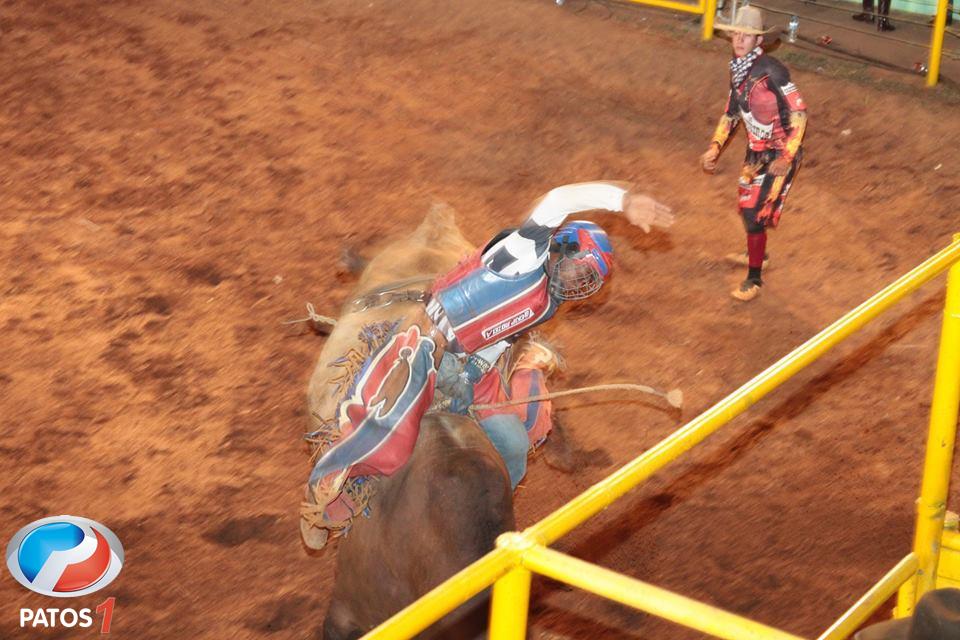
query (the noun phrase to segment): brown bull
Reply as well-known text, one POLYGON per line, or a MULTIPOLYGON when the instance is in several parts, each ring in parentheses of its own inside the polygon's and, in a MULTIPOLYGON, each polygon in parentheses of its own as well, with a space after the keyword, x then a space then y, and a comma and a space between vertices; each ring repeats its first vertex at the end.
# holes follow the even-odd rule
MULTIPOLYGON (((419 438, 409 462, 391 476, 379 478, 375 495, 369 503, 371 518, 357 517, 348 535, 339 541, 336 577, 323 633, 329 640, 358 637, 494 547, 495 536, 514 527, 510 482, 501 458, 479 426, 470 418, 448 414, 427 414, 422 421, 419 438)), ((368 264, 326 342, 308 387, 308 406, 315 429, 334 416, 352 360, 362 360, 364 345, 359 335, 363 327, 400 318, 418 303, 399 298, 382 307, 369 293, 397 287, 404 291, 426 288, 434 275, 446 272, 473 249, 457 227, 451 210, 435 206, 414 233, 386 247, 368 264), (353 301, 364 297, 372 302, 367 309, 353 301)), ((477 598, 449 616, 429 633, 446 637, 470 637, 483 631, 486 610, 477 598)), ((325 542, 322 531, 304 521, 301 528, 306 546, 319 549, 325 542)))
POLYGON ((367 264, 353 293, 348 297, 335 327, 328 337, 308 385, 307 402, 313 429, 319 428, 323 420, 332 419, 343 394, 343 386, 338 382, 345 369, 336 364, 345 356, 363 356, 364 343, 359 335, 363 327, 380 322, 397 320, 421 303, 394 299, 395 294, 428 287, 435 276, 446 272, 474 248, 463 236, 456 224, 452 209, 435 205, 414 233, 388 245, 367 264), (371 292, 385 291, 380 302, 391 301, 388 305, 378 304, 371 292), (367 306, 362 299, 367 299, 372 303, 367 306))
MULTIPOLYGON (((395 474, 383 479, 370 503, 372 518, 358 518, 348 535, 339 542, 336 579, 324 626, 324 640, 357 638, 493 548, 497 535, 515 527, 509 478, 504 463, 478 425, 466 416, 429 413, 422 420, 419 440, 409 462, 395 474)), ((426 632, 423 637, 464 638, 480 637, 486 624, 486 595, 469 601, 426 632)))

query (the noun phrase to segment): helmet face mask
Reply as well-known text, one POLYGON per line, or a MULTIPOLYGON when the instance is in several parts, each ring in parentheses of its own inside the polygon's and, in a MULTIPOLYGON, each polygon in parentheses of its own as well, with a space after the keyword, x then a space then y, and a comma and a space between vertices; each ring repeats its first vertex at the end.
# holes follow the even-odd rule
POLYGON ((603 282, 600 272, 592 261, 582 255, 568 256, 561 255, 557 259, 552 261, 549 274, 550 282, 550 292, 553 297, 563 301, 580 300, 587 298, 599 291, 602 286, 603 282))
POLYGON ((593 223, 579 221, 567 223, 556 233, 551 244, 551 256, 548 269, 550 293, 554 298, 562 301, 581 300, 589 297, 599 291, 610 272, 612 264, 612 247, 605 232, 593 223))

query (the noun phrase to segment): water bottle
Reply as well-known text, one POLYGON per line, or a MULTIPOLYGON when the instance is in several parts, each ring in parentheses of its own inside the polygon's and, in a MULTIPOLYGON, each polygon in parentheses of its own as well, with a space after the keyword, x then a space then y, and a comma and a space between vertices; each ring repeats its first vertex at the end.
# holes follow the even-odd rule
POLYGON ((797 39, 797 34, 799 26, 799 17, 796 15, 792 15, 790 20, 788 24, 788 36, 787 40, 791 43, 795 43, 797 39))

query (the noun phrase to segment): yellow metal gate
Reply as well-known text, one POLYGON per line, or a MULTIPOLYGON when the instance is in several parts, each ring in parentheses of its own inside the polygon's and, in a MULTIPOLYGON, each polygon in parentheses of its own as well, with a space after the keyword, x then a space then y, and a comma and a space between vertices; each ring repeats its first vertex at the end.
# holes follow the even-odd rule
POLYGON ((800 640, 796 636, 547 548, 551 544, 719 429, 905 296, 948 269, 946 299, 922 484, 919 498, 914 548, 840 618, 818 637, 822 640, 846 638, 899 589, 896 616, 909 615, 919 597, 937 585, 941 543, 946 545, 940 585, 960 584, 960 533, 943 530, 960 398, 960 263, 960 233, 947 247, 851 311, 696 418, 604 480, 526 530, 500 535, 496 548, 363 637, 371 639, 410 638, 482 590, 493 584, 490 636, 496 640, 520 640, 525 637, 531 578, 534 572, 714 636, 731 640, 800 640))

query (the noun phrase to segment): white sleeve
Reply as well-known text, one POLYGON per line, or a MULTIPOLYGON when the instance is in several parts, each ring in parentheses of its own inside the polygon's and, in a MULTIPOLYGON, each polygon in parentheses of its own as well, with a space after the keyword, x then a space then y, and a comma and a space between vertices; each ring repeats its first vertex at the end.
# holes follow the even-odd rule
POLYGON ((545 195, 535 206, 528 220, 542 226, 546 226, 554 229, 559 228, 569 214, 588 210, 603 210, 619 212, 623 210, 623 199, 628 190, 615 184, 603 182, 589 182, 567 185, 555 188, 545 195))

